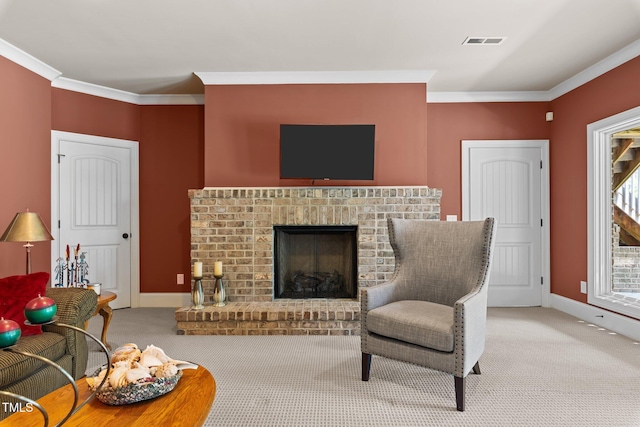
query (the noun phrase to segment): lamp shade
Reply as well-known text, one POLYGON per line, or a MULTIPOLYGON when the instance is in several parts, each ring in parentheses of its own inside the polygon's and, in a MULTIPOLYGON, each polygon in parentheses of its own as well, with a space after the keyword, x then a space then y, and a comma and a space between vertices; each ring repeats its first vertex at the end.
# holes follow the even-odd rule
POLYGON ((48 229, 42 220, 38 213, 26 211, 24 212, 17 213, 3 234, 0 238, 0 241, 5 242, 31 242, 53 240, 53 238, 48 229))

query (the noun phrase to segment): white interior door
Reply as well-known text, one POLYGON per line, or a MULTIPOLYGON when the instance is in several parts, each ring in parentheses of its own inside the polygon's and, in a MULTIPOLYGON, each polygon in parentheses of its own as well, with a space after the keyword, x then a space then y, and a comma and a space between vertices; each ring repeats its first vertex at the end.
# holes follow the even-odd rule
POLYGON ((466 172, 463 202, 463 220, 479 220, 489 217, 497 218, 498 230, 490 279, 488 301, 489 306, 541 306, 546 276, 543 259, 545 216, 543 166, 543 150, 540 141, 463 141, 463 148, 467 164, 462 166, 466 172))
POLYGON ((58 150, 59 196, 58 200, 59 222, 56 257, 65 257, 66 246, 70 245, 72 258, 74 248, 80 243, 81 252, 86 252, 86 261, 88 265, 88 280, 93 283, 102 283, 102 291, 110 291, 117 294, 117 299, 109 304, 113 308, 130 307, 132 290, 132 190, 132 153, 128 144, 85 135, 66 134, 57 140, 58 150))

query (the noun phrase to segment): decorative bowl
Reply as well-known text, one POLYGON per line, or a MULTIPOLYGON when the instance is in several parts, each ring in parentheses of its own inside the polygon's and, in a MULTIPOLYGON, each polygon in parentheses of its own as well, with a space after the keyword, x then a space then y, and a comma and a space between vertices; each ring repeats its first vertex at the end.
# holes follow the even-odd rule
MULTIPOLYGON (((131 384, 121 387, 113 388, 106 384, 96 392, 96 398, 103 403, 114 406, 130 404, 155 398, 170 392, 176 385, 183 373, 180 369, 176 375, 163 378, 154 377, 154 381, 138 384, 131 384)), ((95 375, 100 374, 98 370, 95 375)))

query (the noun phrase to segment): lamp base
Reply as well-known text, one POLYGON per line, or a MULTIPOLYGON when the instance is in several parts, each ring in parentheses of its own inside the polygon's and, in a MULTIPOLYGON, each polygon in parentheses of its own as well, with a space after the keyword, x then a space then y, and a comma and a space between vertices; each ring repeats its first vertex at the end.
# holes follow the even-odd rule
POLYGON ((34 245, 29 242, 28 242, 22 247, 26 248, 26 275, 31 274, 32 270, 31 265, 31 249, 34 245))

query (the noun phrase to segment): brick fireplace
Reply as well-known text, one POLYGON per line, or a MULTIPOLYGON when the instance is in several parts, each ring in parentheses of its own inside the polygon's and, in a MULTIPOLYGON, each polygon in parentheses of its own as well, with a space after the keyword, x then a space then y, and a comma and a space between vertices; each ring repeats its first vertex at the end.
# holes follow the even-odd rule
POLYGON ((179 334, 224 334, 359 333, 359 302, 355 299, 305 299, 291 300, 274 298, 274 226, 356 226, 357 266, 357 288, 370 286, 387 281, 394 269, 394 259, 387 235, 386 217, 439 220, 441 190, 420 186, 403 187, 303 187, 281 188, 209 188, 188 191, 191 202, 191 259, 203 262, 205 308, 199 311, 186 306, 176 311, 179 334), (215 261, 222 261, 228 305, 224 307, 207 306, 213 299, 213 266, 215 261))

